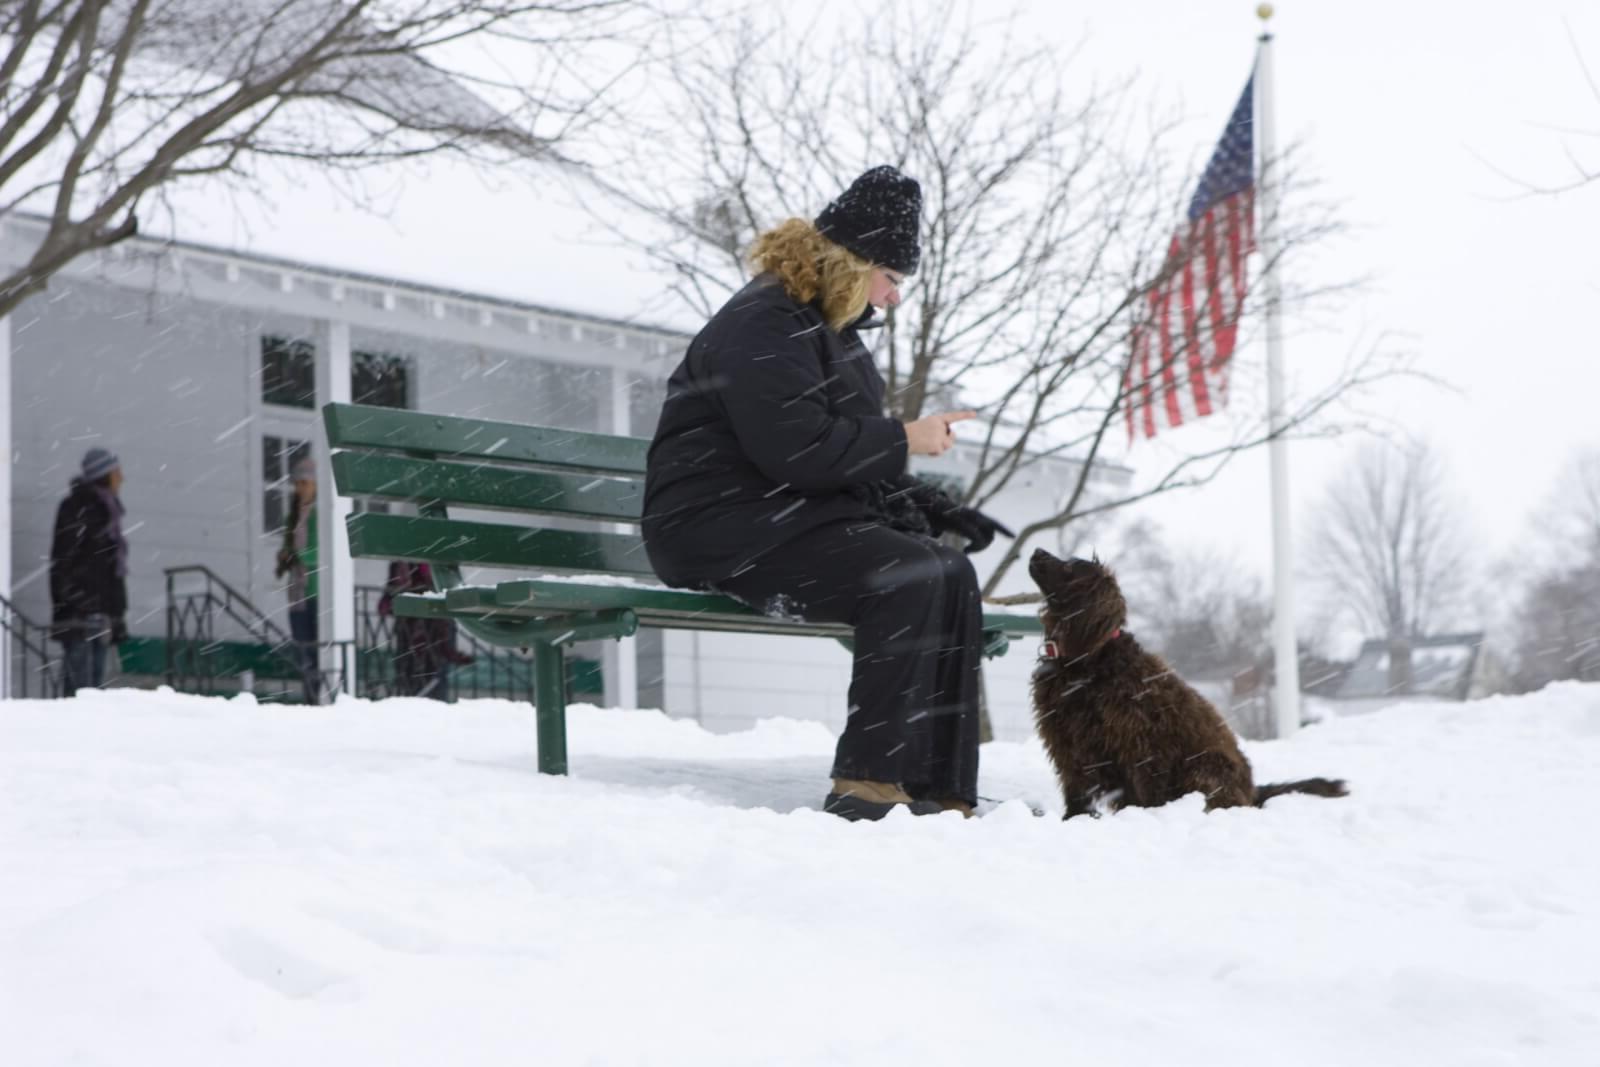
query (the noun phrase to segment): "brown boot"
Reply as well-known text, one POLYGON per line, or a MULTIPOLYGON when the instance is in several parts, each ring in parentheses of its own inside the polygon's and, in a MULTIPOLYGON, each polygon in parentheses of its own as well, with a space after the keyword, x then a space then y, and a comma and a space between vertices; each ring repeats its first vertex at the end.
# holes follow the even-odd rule
POLYGON ((959 811, 964 818, 971 818, 975 816, 974 806, 962 800, 950 798, 936 801, 940 806, 940 811, 959 811))
POLYGON ((861 780, 833 779, 833 789, 825 799, 823 810, 851 821, 875 821, 883 818, 895 805, 904 805, 915 815, 935 814, 943 810, 938 802, 912 799, 899 784, 861 780))

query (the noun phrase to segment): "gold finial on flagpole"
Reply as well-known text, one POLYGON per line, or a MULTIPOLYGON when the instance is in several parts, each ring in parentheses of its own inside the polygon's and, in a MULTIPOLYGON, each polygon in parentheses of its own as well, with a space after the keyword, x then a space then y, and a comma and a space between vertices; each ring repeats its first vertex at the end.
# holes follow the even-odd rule
POLYGON ((1262 3, 1257 6, 1256 12, 1259 18, 1264 22, 1270 20, 1274 13, 1274 9, 1271 3, 1262 3))

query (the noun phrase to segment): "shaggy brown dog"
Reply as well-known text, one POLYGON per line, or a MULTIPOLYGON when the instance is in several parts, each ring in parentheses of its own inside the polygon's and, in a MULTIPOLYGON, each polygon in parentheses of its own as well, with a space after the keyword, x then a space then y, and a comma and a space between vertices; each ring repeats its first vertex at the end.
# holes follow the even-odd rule
POLYGON ((1331 797, 1347 795, 1343 781, 1318 778, 1255 787, 1250 766, 1226 723, 1210 702, 1175 675, 1161 658, 1142 649, 1131 633, 1124 632, 1126 605, 1113 574, 1096 560, 1060 560, 1040 548, 1032 556, 1028 571, 1046 597, 1043 617, 1047 642, 1032 685, 1036 725, 1062 786, 1068 817, 1131 805, 1155 807, 1195 791, 1205 794, 1207 809, 1262 804, 1272 797, 1293 791, 1331 797))

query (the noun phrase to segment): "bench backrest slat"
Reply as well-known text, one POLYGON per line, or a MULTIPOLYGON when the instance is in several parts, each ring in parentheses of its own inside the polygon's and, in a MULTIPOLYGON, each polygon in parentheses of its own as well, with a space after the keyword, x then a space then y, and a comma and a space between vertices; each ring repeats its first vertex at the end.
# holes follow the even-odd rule
POLYGON ((332 461, 338 491, 343 495, 459 506, 490 508, 637 524, 642 510, 642 478, 621 479, 590 474, 563 473, 439 459, 431 460, 388 454, 345 451, 334 453, 332 461))
MULTIPOLYGON (((433 564, 436 589, 461 587, 460 565, 655 579, 638 534, 548 528, 541 515, 637 528, 641 511, 647 440, 344 404, 323 407, 337 491, 341 496, 410 502, 425 512, 417 517, 369 511, 347 517, 350 552, 356 558, 426 561, 433 564), (462 507, 504 512, 505 522, 444 517, 462 507)), ((610 605, 616 610, 652 612, 653 625, 755 632, 800 632, 794 626, 759 620, 741 605, 705 594, 630 585, 625 590, 597 583, 581 594, 569 583, 500 582, 486 618, 494 617, 503 603, 506 617, 527 618, 531 601, 556 612, 582 613, 610 605), (518 593, 539 586, 537 597, 518 593)), ((986 613, 985 627, 1015 634, 1039 634, 1038 617, 986 613)))
POLYGON ((649 443, 645 439, 446 416, 370 406, 330 403, 322 409, 330 447, 408 452, 421 455, 472 458, 510 464, 523 464, 605 474, 643 475, 649 443))
POLYGON ((543 529, 461 520, 366 513, 349 517, 347 524, 352 556, 464 564, 651 577, 653 573, 639 537, 622 534, 543 529))

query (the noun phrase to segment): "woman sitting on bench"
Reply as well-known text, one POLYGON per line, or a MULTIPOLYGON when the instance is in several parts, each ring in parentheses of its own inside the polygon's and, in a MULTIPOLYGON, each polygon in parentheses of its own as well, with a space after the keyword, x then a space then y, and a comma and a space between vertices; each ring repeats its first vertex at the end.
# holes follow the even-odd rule
POLYGON ((794 218, 759 236, 750 257, 759 274, 709 319, 672 375, 648 460, 642 530, 652 567, 670 585, 718 590, 766 612, 854 626, 854 662, 847 725, 839 741, 824 809, 849 819, 879 819, 899 804, 920 815, 955 810, 971 815, 977 792, 979 671, 983 641, 978 580, 966 555, 935 540, 948 529, 968 538, 967 552, 986 548, 1003 526, 907 475, 908 455, 940 455, 954 444, 954 426, 973 412, 940 413, 904 423, 883 414, 885 384, 858 332, 873 327, 873 311, 898 305, 900 287, 919 265, 919 183, 885 165, 865 172, 812 222, 794 218))

